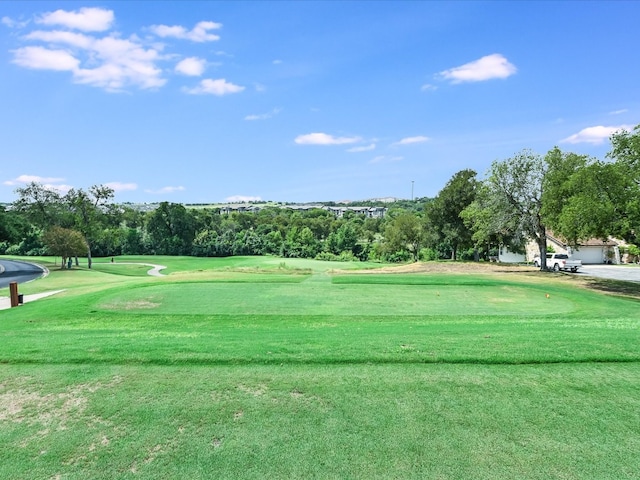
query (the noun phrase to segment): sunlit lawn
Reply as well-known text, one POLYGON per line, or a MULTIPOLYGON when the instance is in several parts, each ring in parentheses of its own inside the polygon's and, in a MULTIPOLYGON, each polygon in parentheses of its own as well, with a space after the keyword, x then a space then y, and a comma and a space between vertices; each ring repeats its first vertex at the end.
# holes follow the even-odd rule
POLYGON ((586 290, 558 275, 368 274, 337 273, 333 270, 358 265, 272 258, 201 259, 162 257, 116 257, 115 262, 97 258, 94 269, 52 270, 48 277, 20 287, 25 293, 64 289, 63 293, 0 313, 0 478, 540 478, 636 478, 640 466, 640 302, 586 290), (145 268, 131 262, 167 265, 166 277, 147 277, 145 268))

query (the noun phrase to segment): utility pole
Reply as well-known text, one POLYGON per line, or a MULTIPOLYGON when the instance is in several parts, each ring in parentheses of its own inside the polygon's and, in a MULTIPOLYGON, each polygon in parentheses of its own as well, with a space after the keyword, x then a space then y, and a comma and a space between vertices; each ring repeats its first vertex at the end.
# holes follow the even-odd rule
POLYGON ((411 201, 413 201, 414 197, 414 182, 412 179, 411 184, 411 201))

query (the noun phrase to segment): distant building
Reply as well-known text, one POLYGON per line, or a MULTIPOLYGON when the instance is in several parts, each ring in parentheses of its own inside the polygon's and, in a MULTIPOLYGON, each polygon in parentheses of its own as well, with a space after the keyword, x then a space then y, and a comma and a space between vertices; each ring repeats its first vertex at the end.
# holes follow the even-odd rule
POLYGON ((229 214, 235 212, 239 212, 246 213, 244 212, 252 213, 256 213, 262 209, 265 205, 241 204, 229 204, 227 205, 222 205, 219 207, 220 211, 220 214, 229 214))
MULTIPOLYGON (((327 206, 319 204, 295 204, 291 205, 278 205, 275 207, 299 211, 308 211, 316 209, 320 209, 329 211, 334 214, 337 218, 342 218, 346 212, 352 212, 356 214, 363 215, 369 218, 383 218, 387 212, 387 208, 378 206, 374 207, 361 206, 327 206)), ((268 206, 275 206, 273 205, 243 204, 229 204, 219 206, 220 214, 230 214, 234 212, 251 213, 255 213, 268 206)))
POLYGON ((368 218, 382 218, 386 215, 387 208, 383 207, 359 207, 355 206, 351 207, 344 206, 336 207, 327 206, 321 208, 331 211, 338 218, 342 218, 346 212, 352 212, 356 214, 364 215, 368 218))

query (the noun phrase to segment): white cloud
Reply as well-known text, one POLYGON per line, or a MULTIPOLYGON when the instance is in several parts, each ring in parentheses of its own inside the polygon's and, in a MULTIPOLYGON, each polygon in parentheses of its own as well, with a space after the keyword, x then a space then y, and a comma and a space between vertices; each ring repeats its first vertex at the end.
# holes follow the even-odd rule
POLYGON ((132 191, 137 190, 138 186, 136 183, 111 182, 105 184, 105 187, 106 186, 112 189, 116 192, 123 191, 132 191))
POLYGON ((49 190, 57 191, 59 193, 63 195, 65 194, 74 187, 70 185, 62 184, 44 184, 44 187, 49 190))
POLYGON ((245 116, 244 119, 248 121, 264 120, 269 119, 278 114, 281 110, 280 108, 275 108, 277 109, 274 109, 270 112, 263 114, 253 114, 245 116))
POLYGON ((375 157, 368 162, 372 164, 383 163, 388 163, 397 162, 403 160, 404 157, 398 156, 391 157, 387 156, 381 155, 375 157))
POLYGON ((4 16, 0 19, 0 23, 10 28, 24 28, 30 22, 26 21, 18 21, 6 16, 4 16))
POLYGON ((28 40, 33 40, 51 43, 58 43, 65 44, 82 49, 90 49, 96 38, 80 33, 56 30, 50 31, 36 30, 26 35, 24 38, 28 40))
POLYGON ((188 57, 179 62, 175 67, 175 71, 178 73, 189 76, 201 76, 205 70, 206 62, 205 60, 197 57, 188 57))
POLYGON ((222 24, 209 21, 201 21, 192 30, 188 31, 185 27, 179 26, 155 25, 150 27, 151 31, 158 36, 164 38, 169 37, 188 40, 199 43, 219 40, 219 36, 208 32, 211 30, 216 30, 221 28, 222 24))
POLYGON ((276 59, 272 61, 272 64, 275 65, 279 65, 283 63, 283 61, 279 59, 276 59))
POLYGON ((8 186, 19 186, 34 182, 35 183, 40 184, 47 190, 54 191, 61 194, 65 194, 74 187, 61 183, 66 179, 55 177, 45 177, 34 175, 29 175, 23 174, 12 180, 8 180, 2 183, 8 186))
POLYGON ((430 138, 425 136, 416 136, 412 137, 408 137, 404 138, 399 141, 392 144, 392 145, 396 146, 413 144, 426 142, 430 140, 430 138))
MULTIPOLYGON (((42 42, 42 45, 21 47, 13 51, 13 63, 26 68, 59 71, 70 71, 74 82, 101 88, 113 92, 123 91, 131 87, 150 89, 162 87, 168 81, 163 76, 163 69, 158 66, 160 62, 171 59, 172 55, 161 53, 165 46, 162 42, 146 44, 135 35, 122 39, 118 33, 90 34, 82 32, 101 32, 111 28, 115 20, 113 11, 99 8, 83 8, 76 11, 59 10, 45 14, 37 19, 38 24, 59 27, 53 30, 35 30, 22 37, 23 41, 42 42), (72 29, 81 31, 67 31, 72 29)), ((210 22, 199 22, 190 32, 181 27, 157 26, 153 28, 164 36, 188 39, 197 42, 210 41, 219 38, 209 30, 220 28, 221 24, 210 22)), ((245 88, 220 80, 208 80, 188 92, 222 95, 243 90, 245 88)), ((190 57, 182 60, 175 67, 175 73, 191 76, 202 76, 207 65, 205 59, 190 57)), ((4 23, 12 23, 8 16, 4 23)))
POLYGON ((616 110, 609 113, 611 115, 617 115, 622 114, 628 112, 628 109, 619 109, 621 110, 616 110))
POLYGON ((473 82, 484 81, 497 78, 506 78, 516 73, 518 69, 500 54, 492 54, 481 58, 472 62, 447 70, 440 72, 439 76, 445 80, 449 80, 454 84, 466 82, 473 82))
POLYGON ((148 189, 144 191, 147 193, 158 194, 168 194, 186 190, 185 189, 185 187, 181 186, 167 186, 161 188, 157 190, 152 190, 148 189))
POLYGON ((224 200, 227 202, 234 203, 245 202, 243 203, 249 202, 253 202, 262 201, 261 197, 257 196, 251 196, 235 195, 233 196, 228 197, 224 200))
POLYGON ((347 150, 347 152, 354 153, 360 152, 371 151, 375 149, 377 144, 373 143, 372 144, 365 146, 353 147, 347 150))
POLYGON ((82 69, 75 72, 75 79, 77 83, 100 87, 112 92, 119 92, 129 85, 136 85, 141 88, 145 89, 161 87, 166 83, 166 79, 159 78, 160 70, 152 66, 142 64, 133 66, 125 65, 120 65, 116 63, 107 63, 97 68, 91 69, 82 69))
POLYGON ((185 92, 191 94, 210 94, 218 96, 241 92, 246 88, 226 81, 226 79, 203 79, 199 85, 191 89, 187 88, 184 89, 185 92))
POLYGON ((12 180, 8 180, 4 182, 5 185, 12 186, 30 183, 34 182, 41 184, 54 183, 58 183, 64 181, 64 178, 48 177, 44 177, 33 175, 29 175, 23 174, 12 180))
POLYGON ((430 84, 425 84, 421 87, 421 91, 432 91, 437 89, 437 86, 430 84))
POLYGON ((26 68, 63 71, 71 71, 75 83, 86 84, 112 91, 120 91, 130 86, 134 86, 144 89, 160 87, 166 83, 166 79, 162 78, 162 70, 156 66, 157 62, 163 59, 158 50, 153 48, 145 48, 137 37, 133 36, 128 39, 124 39, 111 35, 99 38, 81 33, 56 30, 51 31, 35 30, 25 36, 25 40, 46 42, 63 48, 36 46, 23 47, 13 51, 14 55, 13 62, 26 68))
POLYGON ((576 144, 580 143, 601 144, 605 142, 614 133, 621 130, 632 130, 633 127, 629 125, 622 125, 618 126, 597 126, 584 128, 579 132, 559 141, 562 143, 567 143, 576 144))
POLYGON ((77 11, 71 11, 59 10, 47 13, 36 19, 36 23, 47 25, 60 25, 71 29, 75 29, 83 31, 93 31, 97 32, 109 30, 114 21, 114 14, 112 10, 107 10, 100 8, 90 8, 84 7, 77 11))
POLYGON ((134 85, 144 89, 160 87, 166 83, 166 79, 161 78, 162 71, 154 63, 161 58, 159 54, 155 49, 146 49, 135 41, 110 37, 105 37, 94 42, 90 52, 93 57, 103 62, 99 67, 79 69, 73 73, 76 82, 101 87, 111 91, 119 91, 128 86, 134 85))
POLYGON ((14 55, 13 63, 26 68, 61 71, 73 71, 77 70, 80 61, 65 50, 52 49, 36 46, 23 47, 13 51, 14 55))
POLYGON ((331 135, 323 133, 309 133, 311 134, 299 135, 295 140, 295 144, 306 145, 338 145, 356 143, 360 141, 360 137, 335 137, 331 135))

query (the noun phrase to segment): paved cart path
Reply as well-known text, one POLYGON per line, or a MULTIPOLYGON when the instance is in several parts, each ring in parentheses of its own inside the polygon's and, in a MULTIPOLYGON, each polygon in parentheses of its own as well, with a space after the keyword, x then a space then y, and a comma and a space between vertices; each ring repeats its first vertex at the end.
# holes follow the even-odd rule
MULTIPOLYGON (((26 295, 23 296, 23 303, 27 303, 59 293, 65 290, 57 290, 55 291, 45 292, 36 294, 26 295)), ((11 308, 10 297, 0 297, 0 310, 7 309, 11 308)))
MULTIPOLYGON (((160 271, 168 267, 161 265, 144 263, 124 262, 117 262, 121 264, 131 264, 144 265, 152 268, 146 273, 151 276, 165 276, 160 271)), ((27 303, 56 294, 65 290, 54 290, 56 291, 45 292, 36 294, 26 295, 23 296, 23 303, 27 303)), ((10 297, 6 296, 0 296, 0 310, 8 309, 11 308, 10 297)), ((0 265, 1 270, 0 274, 5 273, 5 266, 0 265)), ((40 269, 37 276, 42 276, 43 272, 40 269)), ((26 262, 19 262, 24 264, 26 262)), ((16 261, 11 263, 17 263, 16 261)), ((14 278, 11 279, 13 282, 14 278)), ((35 266, 33 264, 28 264, 35 266)), ((38 278, 34 276, 33 278, 38 278)))

